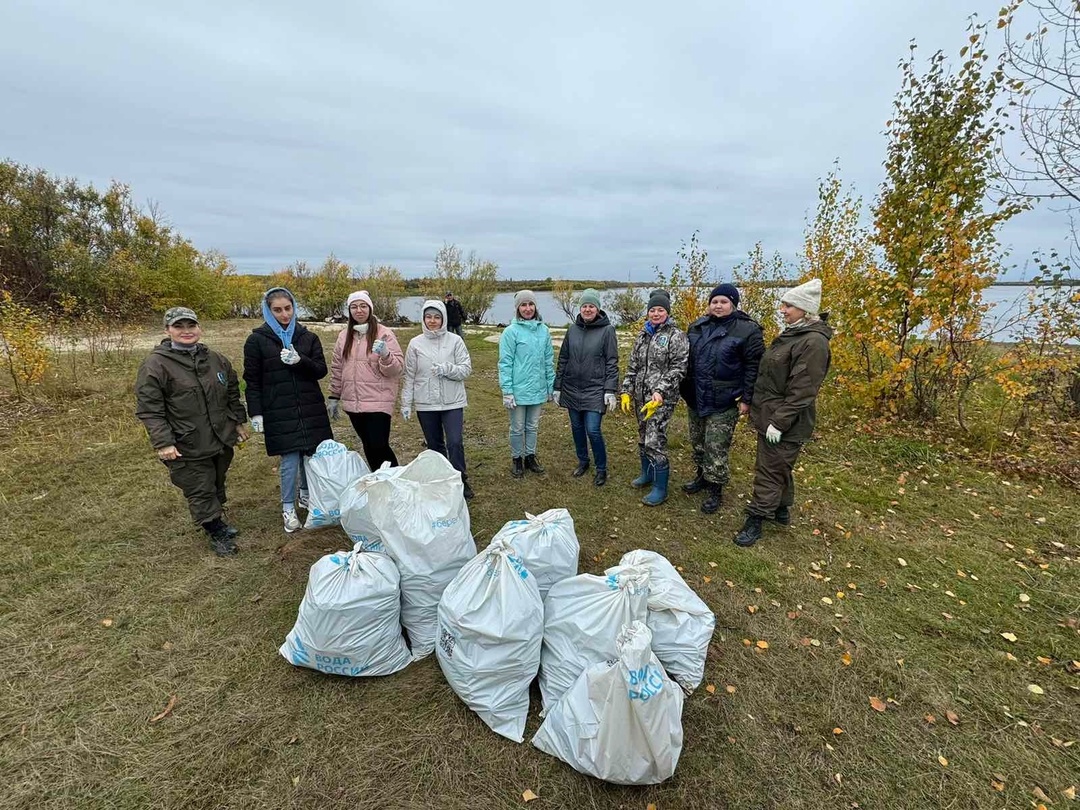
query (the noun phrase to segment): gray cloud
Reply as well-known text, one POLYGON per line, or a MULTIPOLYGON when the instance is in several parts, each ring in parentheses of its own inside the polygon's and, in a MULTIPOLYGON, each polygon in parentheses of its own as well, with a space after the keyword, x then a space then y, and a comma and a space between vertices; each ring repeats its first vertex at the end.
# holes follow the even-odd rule
MULTIPOLYGON (((444 239, 498 261, 506 275, 651 279, 653 264, 669 267, 680 243, 698 229, 716 268, 725 272, 759 240, 793 260, 800 246, 805 217, 816 204, 817 181, 839 157, 844 175, 869 202, 882 178, 883 130, 899 80, 896 65, 913 36, 926 56, 938 48, 954 53, 965 37, 966 11, 934 0, 890 4, 800 3, 744 4, 549 3, 540 8, 510 4, 292 3, 188 3, 160 9, 122 0, 109 4, 53 2, 6 7, 0 28, 0 101, 3 156, 102 185, 115 177, 160 204, 170 222, 201 247, 225 250, 243 271, 269 271, 298 258, 318 263, 330 250, 351 263, 393 262, 409 274, 426 272, 444 239)), ((1067 224, 1046 211, 1019 216, 1003 233, 1017 258, 1062 239, 1067 224)))

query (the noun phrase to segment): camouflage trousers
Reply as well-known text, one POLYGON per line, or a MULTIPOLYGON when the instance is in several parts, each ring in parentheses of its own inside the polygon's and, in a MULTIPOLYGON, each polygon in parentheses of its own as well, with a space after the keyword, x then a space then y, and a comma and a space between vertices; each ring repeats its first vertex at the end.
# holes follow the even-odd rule
MULTIPOLYGON (((668 427, 674 411, 674 406, 665 403, 656 410, 651 418, 645 420, 638 409, 637 413, 639 437, 639 449, 650 461, 654 466, 662 469, 669 466, 669 460, 666 452, 668 427)), ((635 409, 640 408, 640 404, 635 402, 635 409)))
POLYGON ((739 416, 738 406, 735 406, 727 410, 700 418, 693 409, 688 409, 689 435, 692 446, 695 465, 703 470, 703 476, 706 481, 723 486, 727 485, 730 476, 729 465, 729 453, 739 416))

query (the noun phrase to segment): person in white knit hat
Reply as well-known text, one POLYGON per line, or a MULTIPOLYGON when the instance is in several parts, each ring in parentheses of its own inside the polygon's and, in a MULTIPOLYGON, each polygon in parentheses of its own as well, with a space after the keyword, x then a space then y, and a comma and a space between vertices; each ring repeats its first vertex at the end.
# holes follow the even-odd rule
POLYGON ((758 435, 752 499, 746 510, 746 522, 733 540, 738 546, 750 547, 762 537, 762 521, 771 520, 781 525, 791 525, 790 509, 794 502, 794 482, 792 473, 803 444, 811 439, 816 422, 815 401, 831 361, 829 342, 833 332, 820 314, 822 286, 819 279, 812 279, 784 293, 779 308, 784 322, 783 331, 774 340, 761 360, 752 398, 750 420, 758 435))

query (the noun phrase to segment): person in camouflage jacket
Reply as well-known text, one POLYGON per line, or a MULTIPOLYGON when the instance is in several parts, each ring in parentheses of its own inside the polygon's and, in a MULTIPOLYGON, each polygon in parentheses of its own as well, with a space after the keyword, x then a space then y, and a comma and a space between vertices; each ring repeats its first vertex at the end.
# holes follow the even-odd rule
POLYGON ((641 474, 631 485, 640 488, 652 484, 652 489, 641 501, 648 506, 656 506, 666 500, 670 470, 669 460, 666 451, 668 426, 679 397, 680 384, 687 371, 689 355, 689 343, 686 333, 679 329, 670 316, 671 300, 667 291, 657 290, 650 294, 646 324, 632 348, 627 371, 622 383, 622 410, 628 414, 632 407, 638 421, 641 474))

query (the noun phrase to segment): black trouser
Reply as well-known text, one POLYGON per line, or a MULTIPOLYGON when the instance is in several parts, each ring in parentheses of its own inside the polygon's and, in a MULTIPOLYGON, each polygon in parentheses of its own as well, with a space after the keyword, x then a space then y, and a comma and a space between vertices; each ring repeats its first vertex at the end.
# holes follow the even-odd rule
POLYGON ((225 482, 226 474, 234 455, 232 447, 226 447, 214 456, 201 459, 189 459, 182 457, 165 463, 168 469, 171 482, 182 491, 188 503, 189 510, 196 523, 203 524, 220 517, 226 500, 225 482))
POLYGON ((747 515, 769 519, 773 518, 778 507, 791 507, 794 503, 795 487, 792 472, 802 447, 801 443, 782 441, 776 444, 769 444, 765 439, 764 434, 759 433, 758 438, 752 498, 746 509, 747 515))
POLYGON ((456 470, 465 476, 466 468, 463 441, 463 408, 443 411, 418 411, 417 414, 428 448, 444 455, 456 470))
POLYGON ((392 466, 398 466, 398 459, 389 444, 389 438, 391 427, 391 418, 390 414, 379 412, 357 413, 346 412, 355 431, 360 439, 367 462, 373 471, 378 469, 384 462, 389 461, 392 466))

